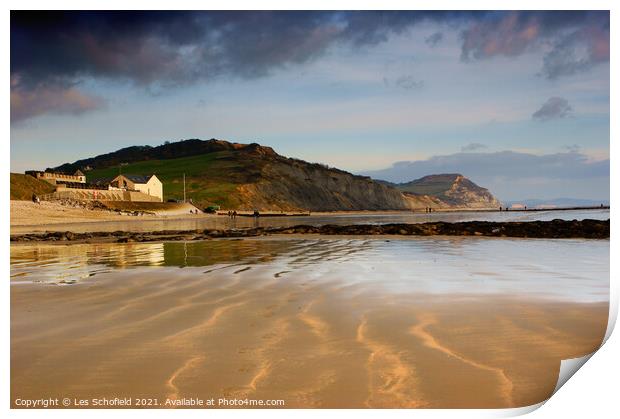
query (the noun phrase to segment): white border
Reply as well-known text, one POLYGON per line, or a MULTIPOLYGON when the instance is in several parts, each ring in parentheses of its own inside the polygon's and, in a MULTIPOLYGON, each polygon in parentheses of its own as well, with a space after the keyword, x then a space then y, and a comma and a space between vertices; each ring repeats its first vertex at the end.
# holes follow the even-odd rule
MULTIPOLYGON (((2 16, 5 36, 2 43, 2 56, 4 60, 5 99, 3 103, 6 136, 0 141, 2 149, 1 157, 5 167, 10 168, 10 124, 9 119, 10 73, 9 65, 10 43, 8 33, 10 29, 10 9, 151 9, 187 9, 191 10, 214 9, 306 9, 351 10, 376 9, 377 2, 344 0, 316 1, 303 0, 294 2, 264 0, 259 2, 248 0, 210 2, 191 0, 132 2, 116 0, 83 2, 75 0, 62 0, 52 3, 39 0, 35 1, 7 1, 9 7, 2 16)), ((543 418, 556 417, 581 418, 586 415, 593 417, 610 417, 618 411, 616 386, 619 362, 616 354, 620 353, 620 345, 616 332, 592 358, 583 369, 541 408, 532 413, 530 417, 543 418)), ((613 1, 595 0, 584 1, 514 0, 505 1, 471 0, 466 2, 455 0, 409 2, 403 1, 384 0, 379 4, 381 9, 404 10, 460 10, 466 8, 472 10, 570 10, 577 9, 600 10, 611 10, 611 75, 617 72, 618 37, 616 12, 620 9, 613 1)), ((374 417, 379 413, 371 410, 285 410, 174 411, 164 410, 148 411, 126 410, 120 414, 143 417, 168 417, 172 415, 232 417, 249 416, 261 418, 288 417, 292 414, 299 417, 336 416, 374 417)), ((526 412, 522 409, 501 410, 381 410, 381 416, 398 417, 469 417, 473 418, 507 416, 526 412)), ((3 295, 3 307, 2 331, 4 338, 1 353, 4 368, 0 385, 0 398, 3 410, 10 406, 9 378, 10 302, 9 283, 7 275, 3 295)), ((43 410, 39 411, 10 410, 9 417, 37 417, 44 414, 50 418, 82 417, 86 414, 98 417, 107 417, 114 413, 108 410, 90 411, 43 410)), ((618 313, 618 264, 612 256, 611 271, 611 314, 609 333, 618 313)), ((5 238, 9 236, 8 170, 0 192, 6 201, 1 210, 5 238)), ((617 116, 614 112, 617 108, 617 83, 612 75, 611 82, 611 138, 617 133, 617 116)), ((614 166, 618 146, 611 140, 610 149, 612 160, 611 185, 618 185, 618 172, 614 166)), ((616 224, 612 222, 611 255, 619 254, 616 239, 619 233, 616 224)), ((9 272, 9 241, 2 241, 4 272, 9 272)), ((612 187, 611 203, 616 204, 616 195, 612 187)), ((616 208, 612 205, 612 220, 616 217, 616 208)))

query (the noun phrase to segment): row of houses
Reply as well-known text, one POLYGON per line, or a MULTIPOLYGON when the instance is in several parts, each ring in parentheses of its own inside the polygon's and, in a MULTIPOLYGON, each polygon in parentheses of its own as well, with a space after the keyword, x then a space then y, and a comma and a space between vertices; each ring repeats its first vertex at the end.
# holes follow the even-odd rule
POLYGON ((114 197, 114 200, 145 201, 163 202, 163 183, 153 174, 146 176, 142 175, 120 174, 113 178, 87 180, 85 174, 79 170, 72 174, 49 171, 31 171, 24 172, 27 174, 56 186, 55 192, 64 196, 71 196, 72 192, 77 198, 92 197, 89 199, 100 199, 104 200, 109 196, 114 197), (111 191, 111 194, 107 194, 103 191, 111 191))
POLYGON ((54 185, 66 183, 75 183, 86 184, 86 178, 85 174, 81 170, 77 170, 73 175, 64 173, 48 171, 40 171, 30 170, 25 172, 25 174, 30 175, 40 180, 43 180, 54 185))

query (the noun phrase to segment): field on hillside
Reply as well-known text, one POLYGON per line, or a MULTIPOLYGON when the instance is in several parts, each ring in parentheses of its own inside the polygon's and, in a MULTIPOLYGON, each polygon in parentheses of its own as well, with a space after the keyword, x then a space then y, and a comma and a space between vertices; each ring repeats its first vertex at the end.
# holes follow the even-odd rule
MULTIPOLYGON (((125 174, 146 175, 154 174, 162 181, 164 190, 164 199, 183 199, 183 173, 186 177, 186 191, 187 199, 192 199, 198 206, 219 205, 223 208, 233 208, 239 204, 237 194, 235 194, 236 186, 243 183, 251 182, 252 173, 257 173, 257 162, 249 159, 242 161, 235 159, 230 151, 221 151, 212 153, 175 159, 142 161, 125 165, 120 168, 121 173, 125 174)), ((85 172, 88 181, 99 178, 113 178, 119 174, 119 166, 85 172)))
POLYGON ((14 173, 10 173, 10 200, 31 200, 33 192, 34 194, 41 195, 53 192, 55 188, 50 184, 44 181, 39 180, 29 175, 14 173))

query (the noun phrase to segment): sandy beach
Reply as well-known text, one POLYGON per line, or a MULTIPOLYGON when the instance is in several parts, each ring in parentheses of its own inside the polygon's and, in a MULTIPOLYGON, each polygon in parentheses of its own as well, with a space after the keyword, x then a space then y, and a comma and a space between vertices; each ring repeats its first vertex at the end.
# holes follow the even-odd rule
POLYGON ((76 208, 65 206, 55 202, 43 202, 36 204, 30 201, 26 201, 10 200, 10 209, 11 227, 26 225, 51 225, 59 223, 67 223, 68 221, 76 223, 84 222, 109 221, 117 220, 122 216, 108 211, 90 210, 82 208, 76 208))
MULTIPOLYGON (((556 260, 583 248, 576 242, 559 241, 547 266, 525 268, 532 278, 527 284, 523 271, 502 273, 485 262, 485 249, 511 248, 514 267, 527 260, 530 250, 526 242, 421 239, 416 242, 272 240, 220 240, 198 243, 142 243, 119 245, 24 246, 12 247, 11 328, 11 400, 19 398, 75 397, 82 398, 105 397, 156 398, 159 403, 187 398, 240 398, 284 400, 284 407, 493 408, 533 405, 549 397, 557 381, 560 360, 582 356, 598 349, 606 328, 608 312, 605 281, 594 268, 598 249, 589 256, 583 271, 559 271, 544 279, 556 260), (383 251, 402 261, 400 252, 422 260, 399 265, 382 261, 383 251), (586 274, 600 279, 600 290, 585 282, 576 280, 586 274), (461 257, 468 257, 468 272, 462 273, 461 257), (429 251, 441 258, 435 262, 425 256, 429 251), (454 259, 452 248, 466 253, 454 259), (532 293, 528 296, 511 291, 522 289, 532 293), (500 288, 489 289, 490 280, 500 288), (551 280, 564 284, 560 289, 551 280), (594 292, 588 300, 586 290, 594 292)), ((545 250, 545 241, 533 242, 545 250)))
POLYGON ((540 402, 550 396, 556 382, 561 359, 579 357, 598 349, 606 326, 608 304, 568 304, 500 299, 482 304, 475 299, 438 299, 404 296, 389 298, 363 294, 356 298, 335 286, 314 286, 312 282, 291 284, 276 278, 256 285, 247 275, 232 283, 213 277, 205 291, 205 278, 163 275, 156 277, 124 273, 121 281, 110 277, 93 285, 34 290, 19 286, 12 291, 11 399, 50 397, 155 397, 162 401, 184 397, 229 397, 285 400, 287 407, 462 407, 492 408, 524 406, 540 402))
MULTIPOLYGON (((159 210, 152 214, 142 214, 139 216, 131 216, 112 211, 100 209, 88 209, 76 206, 64 205, 60 202, 44 201, 38 204, 28 201, 10 200, 10 209, 11 227, 30 226, 52 226, 60 224, 68 224, 92 223, 93 226, 100 222, 119 221, 139 221, 143 220, 189 218, 188 208, 196 208, 188 204, 186 209, 182 204, 177 205, 178 208, 172 208, 168 210, 159 210)), ((213 217, 206 214, 196 214, 191 217, 213 217)))

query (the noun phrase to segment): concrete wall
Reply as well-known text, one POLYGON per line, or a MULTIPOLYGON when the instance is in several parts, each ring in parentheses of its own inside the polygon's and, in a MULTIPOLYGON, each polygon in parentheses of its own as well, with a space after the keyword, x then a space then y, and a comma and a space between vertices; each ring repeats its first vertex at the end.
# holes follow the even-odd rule
POLYGON ((139 192, 132 191, 110 190, 82 189, 63 189, 42 197, 45 199, 62 199, 85 200, 116 201, 149 202, 161 202, 158 197, 152 196, 139 192))
POLYGON ((129 194, 129 199, 126 199, 133 202, 162 202, 162 201, 159 197, 147 194, 141 192, 131 191, 125 191, 125 194, 129 194))

